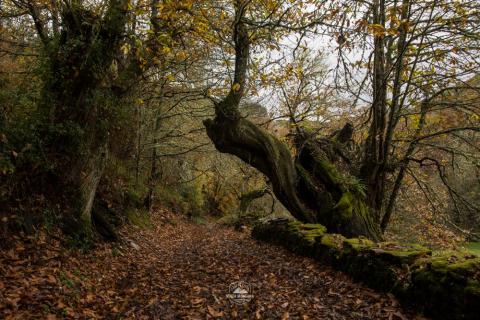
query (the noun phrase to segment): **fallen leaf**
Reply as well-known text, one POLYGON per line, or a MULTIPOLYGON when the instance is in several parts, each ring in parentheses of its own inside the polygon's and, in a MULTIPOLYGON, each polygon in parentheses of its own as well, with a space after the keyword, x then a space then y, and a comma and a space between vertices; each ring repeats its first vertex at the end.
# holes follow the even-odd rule
POLYGON ((207 306, 208 313, 214 317, 221 317, 223 316, 223 312, 215 310, 213 307, 209 306, 207 306))

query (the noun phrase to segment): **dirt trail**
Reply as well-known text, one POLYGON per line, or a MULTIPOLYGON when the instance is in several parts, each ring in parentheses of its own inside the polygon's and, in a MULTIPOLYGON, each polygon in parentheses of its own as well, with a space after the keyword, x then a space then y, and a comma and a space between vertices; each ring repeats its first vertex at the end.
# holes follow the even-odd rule
POLYGON ((248 234, 212 225, 197 225, 182 219, 160 213, 153 216, 154 225, 151 229, 126 228, 121 232, 127 240, 119 245, 102 245, 88 254, 63 250, 57 241, 52 241, 42 237, 35 239, 17 239, 13 247, 0 257, 0 319, 98 319, 342 319, 411 319, 412 315, 405 313, 391 295, 380 294, 354 283, 343 274, 319 265, 310 259, 297 256, 280 248, 254 241, 248 234), (231 303, 227 297, 229 284, 239 280, 252 284, 254 299, 243 307, 231 303))

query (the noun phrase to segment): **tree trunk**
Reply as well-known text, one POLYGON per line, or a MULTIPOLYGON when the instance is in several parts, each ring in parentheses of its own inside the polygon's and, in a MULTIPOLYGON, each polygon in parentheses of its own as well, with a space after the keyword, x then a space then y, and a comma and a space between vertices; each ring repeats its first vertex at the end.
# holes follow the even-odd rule
MULTIPOLYGON (((151 156, 151 166, 150 175, 148 179, 148 190, 147 195, 144 202, 146 210, 147 209, 150 213, 151 211, 153 206, 154 200, 154 195, 156 179, 158 175, 157 168, 157 148, 156 144, 158 143, 156 138, 153 139, 153 144, 151 156)), ((157 134, 156 131, 155 134, 157 134)))
POLYGON ((267 187, 262 189, 255 190, 242 194, 239 198, 239 202, 238 215, 236 220, 234 224, 236 230, 241 230, 243 225, 252 221, 248 221, 248 211, 253 201, 257 199, 261 198, 266 194, 270 193, 267 187))
POLYGON ((60 35, 54 40, 46 39, 45 50, 47 54, 49 69, 46 73, 39 110, 43 117, 49 131, 51 142, 50 153, 55 155, 56 169, 71 215, 66 217, 66 231, 82 236, 90 236, 92 229, 91 213, 96 191, 104 170, 107 154, 108 128, 106 120, 110 114, 107 105, 120 99, 107 83, 106 79, 110 68, 118 51, 126 22, 126 10, 127 0, 110 0, 103 20, 77 2, 63 4, 60 35))
POLYGON ((324 224, 330 232, 340 233, 347 236, 363 236, 375 240, 382 239, 378 221, 373 220, 372 212, 366 204, 366 200, 360 189, 348 184, 345 178, 322 152, 320 143, 306 134, 298 134, 296 143, 298 156, 294 161, 287 146, 272 135, 255 124, 240 116, 238 109, 245 87, 249 56, 249 35, 243 19, 248 2, 237 0, 235 23, 233 29, 233 37, 236 55, 234 79, 230 92, 223 100, 215 104, 216 117, 204 121, 207 133, 219 152, 235 155, 267 176, 270 180, 273 191, 278 199, 295 218, 305 222, 324 224))
MULTIPOLYGON (((387 86, 385 64, 385 35, 381 32, 374 34, 373 86, 372 121, 368 136, 365 142, 365 148, 363 164, 360 170, 360 179, 366 183, 368 197, 367 202, 372 211, 376 223, 380 224, 381 213, 385 191, 385 139, 386 117, 387 95, 387 86)), ((374 0, 372 4, 373 16, 373 24, 380 25, 385 28, 385 0, 374 0)))
POLYGON ((71 194, 78 198, 74 198, 70 201, 73 203, 74 216, 82 229, 78 230, 88 237, 91 230, 92 222, 91 214, 98 185, 103 174, 107 157, 107 145, 105 140, 103 145, 98 146, 83 156, 78 158, 74 163, 68 180, 67 181, 69 187, 75 192, 71 194))
POLYGON ((323 157, 315 141, 305 141, 297 159, 293 161, 291 154, 286 145, 281 142, 275 137, 246 119, 229 120, 217 115, 214 120, 208 120, 204 122, 209 136, 219 151, 235 155, 267 176, 272 184, 272 189, 278 199, 295 218, 304 222, 324 224, 330 232, 340 233, 347 236, 364 236, 374 240, 381 240, 378 225, 374 223, 371 214, 360 191, 349 187, 343 181, 343 177, 331 162, 323 157))

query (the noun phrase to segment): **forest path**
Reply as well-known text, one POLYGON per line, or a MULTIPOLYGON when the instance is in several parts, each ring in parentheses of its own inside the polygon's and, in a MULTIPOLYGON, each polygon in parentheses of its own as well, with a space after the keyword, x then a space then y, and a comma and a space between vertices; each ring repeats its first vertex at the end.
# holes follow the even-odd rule
POLYGON ((152 218, 153 224, 152 228, 142 229, 131 226, 124 228, 121 233, 127 240, 121 244, 102 244, 92 252, 85 254, 74 251, 64 251, 58 242, 40 238, 20 241, 0 259, 0 319, 57 319, 66 318, 89 319, 264 319, 411 319, 412 315, 405 313, 391 295, 377 293, 353 282, 343 274, 322 266, 310 259, 297 256, 283 249, 254 241, 248 234, 215 225, 201 225, 164 213, 157 213, 152 218), (230 283, 240 280, 252 285, 254 298, 249 303, 239 306, 232 304, 226 296, 230 283))

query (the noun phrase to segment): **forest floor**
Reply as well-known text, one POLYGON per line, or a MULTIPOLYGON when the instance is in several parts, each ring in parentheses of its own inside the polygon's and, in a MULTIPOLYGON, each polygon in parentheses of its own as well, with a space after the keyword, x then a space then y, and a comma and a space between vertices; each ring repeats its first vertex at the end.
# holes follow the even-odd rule
POLYGON ((403 310, 393 296, 375 292, 353 282, 341 273, 320 265, 307 258, 297 256, 281 248, 258 242, 250 238, 249 232, 237 232, 232 229, 212 224, 200 225, 164 212, 158 212, 152 218, 152 227, 140 228, 130 225, 121 230, 123 241, 116 244, 100 244, 92 251, 85 253, 64 248, 59 240, 43 234, 33 237, 17 237, 10 245, 10 249, 0 254, 0 319, 220 319, 415 319, 413 315, 403 310), (244 305, 234 305, 227 297, 229 284, 240 280, 249 283, 253 288, 253 299, 244 305))

